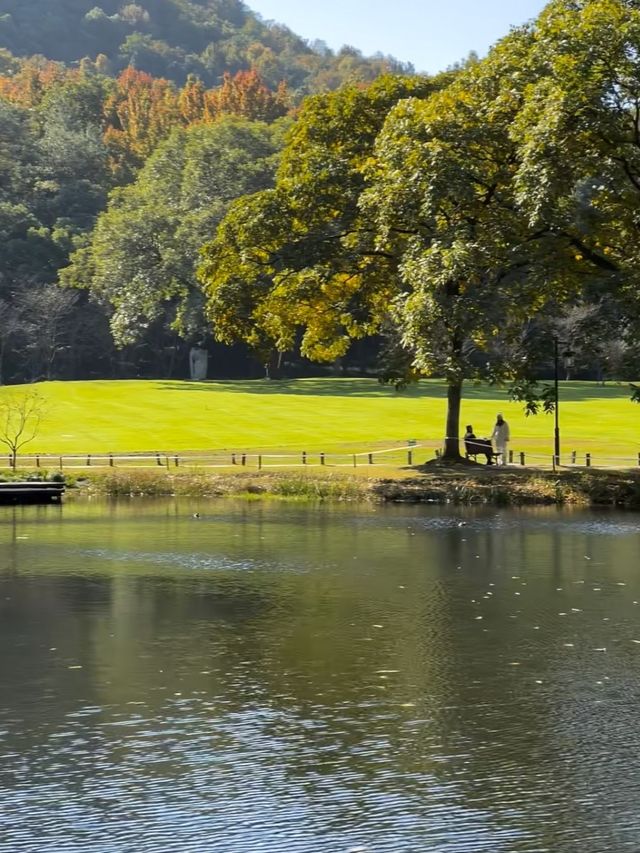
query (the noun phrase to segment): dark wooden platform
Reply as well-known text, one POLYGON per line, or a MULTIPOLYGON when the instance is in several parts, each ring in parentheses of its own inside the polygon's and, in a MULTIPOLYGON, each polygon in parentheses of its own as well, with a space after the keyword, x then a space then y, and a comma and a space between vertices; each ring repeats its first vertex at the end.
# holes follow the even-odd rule
POLYGON ((61 482, 27 482, 16 482, 0 483, 0 505, 44 504, 55 503, 60 503, 65 490, 65 484, 61 482))

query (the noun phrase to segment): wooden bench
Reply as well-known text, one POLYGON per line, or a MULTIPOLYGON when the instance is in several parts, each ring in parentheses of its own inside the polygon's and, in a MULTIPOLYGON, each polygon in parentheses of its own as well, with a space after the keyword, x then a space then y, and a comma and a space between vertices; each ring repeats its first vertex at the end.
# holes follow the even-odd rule
POLYGON ((497 459, 501 454, 494 450, 490 439, 476 438, 465 440, 465 455, 467 459, 472 458, 477 462, 477 456, 482 455, 486 456, 488 466, 494 464, 494 459, 497 459))

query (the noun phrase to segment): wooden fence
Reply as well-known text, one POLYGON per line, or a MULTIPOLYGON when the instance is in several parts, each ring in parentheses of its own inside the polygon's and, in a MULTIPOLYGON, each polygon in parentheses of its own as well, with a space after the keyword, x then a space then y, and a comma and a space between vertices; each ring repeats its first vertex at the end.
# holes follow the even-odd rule
MULTIPOLYGON (((223 451, 130 453, 126 454, 109 453, 105 454, 22 454, 17 457, 16 468, 22 469, 71 470, 97 468, 162 468, 173 471, 180 468, 195 469, 228 468, 261 470, 267 468, 318 467, 358 467, 364 465, 413 465, 423 463, 436 455, 436 446, 414 442, 402 446, 353 452, 311 452, 303 450, 297 453, 283 453, 247 451, 223 451)), ((3 454, 0 458, 0 468, 12 468, 11 456, 3 454)))
MULTIPOLYGON (((150 453, 62 454, 21 454, 16 461, 16 468, 24 470, 72 470, 98 468, 161 468, 173 471, 177 469, 232 469, 301 468, 324 467, 355 468, 363 466, 412 466, 422 464, 441 455, 441 441, 412 441, 400 446, 353 451, 347 449, 335 452, 313 452, 304 450, 297 452, 220 451, 176 452, 159 451, 150 453)), ((551 453, 545 454, 528 450, 510 450, 508 462, 512 466, 555 469, 594 468, 628 469, 640 467, 640 452, 635 455, 596 454, 592 452, 573 450, 556 460, 551 453)), ((12 468, 11 456, 0 454, 0 469, 12 468)))

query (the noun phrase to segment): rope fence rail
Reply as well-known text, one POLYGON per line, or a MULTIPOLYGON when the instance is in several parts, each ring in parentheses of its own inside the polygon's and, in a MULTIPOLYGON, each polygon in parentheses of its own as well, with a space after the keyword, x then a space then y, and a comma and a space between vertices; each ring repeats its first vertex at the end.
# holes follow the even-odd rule
MULTIPOLYGON (((403 464, 410 466, 418 463, 416 450, 426 450, 427 454, 419 459, 433 458, 440 441, 426 442, 411 441, 401 446, 361 450, 328 452, 322 451, 312 452, 304 450, 298 452, 222 451, 160 451, 149 453, 112 453, 52 454, 48 453, 22 454, 16 458, 16 469, 72 470, 98 468, 140 468, 153 469, 159 467, 170 470, 182 468, 251 468, 261 470, 265 468, 318 467, 357 467, 362 465, 387 464, 395 466, 403 464)), ((14 468, 11 455, 0 455, 0 468, 7 469, 14 468)))
MULTIPOLYGON (((208 451, 156 451, 152 452, 59 454, 42 453, 22 454, 17 457, 15 468, 25 470, 82 470, 112 468, 137 468, 174 470, 182 468, 192 469, 250 469, 257 470, 281 468, 357 468, 363 466, 385 465, 395 467, 411 467, 442 456, 443 443, 440 439, 428 440, 409 440, 401 445, 358 449, 354 446, 347 446, 335 451, 312 451, 302 450, 297 452, 212 450, 208 451)), ((640 452, 624 454, 614 449, 609 453, 591 450, 571 450, 557 459, 550 453, 540 453, 539 444, 530 448, 508 450, 508 466, 556 469, 608 468, 613 469, 628 469, 640 467, 640 452)), ((13 461, 10 455, 0 455, 0 469, 13 469, 13 461)), ((533 442, 522 442, 523 446, 533 442)))

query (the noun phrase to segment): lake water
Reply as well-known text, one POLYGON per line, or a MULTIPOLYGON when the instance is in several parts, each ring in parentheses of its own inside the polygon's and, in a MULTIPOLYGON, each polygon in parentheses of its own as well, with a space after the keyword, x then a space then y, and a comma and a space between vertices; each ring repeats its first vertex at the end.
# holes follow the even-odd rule
POLYGON ((373 853, 542 853, 637 853, 640 845, 640 516, 547 510, 501 512, 494 509, 323 507, 261 503, 136 501, 120 503, 68 503, 60 508, 0 508, 0 853, 186 853, 344 853, 357 850, 373 853))

